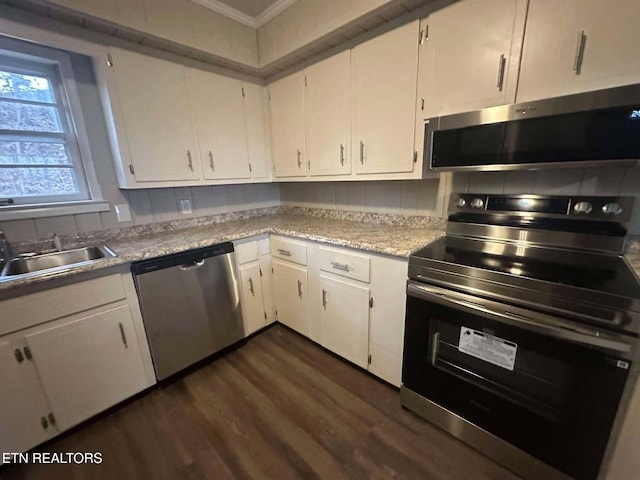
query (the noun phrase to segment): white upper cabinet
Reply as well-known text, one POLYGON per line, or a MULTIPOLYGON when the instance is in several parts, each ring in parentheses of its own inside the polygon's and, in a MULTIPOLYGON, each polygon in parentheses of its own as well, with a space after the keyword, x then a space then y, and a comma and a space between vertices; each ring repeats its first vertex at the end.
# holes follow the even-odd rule
POLYGON ((186 68, 181 65, 120 49, 111 48, 115 81, 117 87, 118 105, 129 149, 124 148, 120 143, 122 162, 127 164, 127 157, 131 167, 125 166, 124 170, 133 170, 136 182, 151 182, 197 180, 201 177, 197 158, 187 91, 186 68))
POLYGON ((243 101, 242 85, 240 81, 199 70, 188 69, 189 96, 198 143, 203 175, 204 179, 221 179, 250 178, 250 171, 243 101))
POLYGON ((243 102, 246 137, 251 172, 252 178, 266 178, 270 176, 271 160, 269 140, 269 132, 268 115, 266 91, 265 87, 259 85, 247 83, 243 83, 243 102))
POLYGON ((269 85, 270 109, 270 121, 272 141, 272 155, 276 177, 290 177, 305 176, 307 172, 307 162, 305 152, 304 106, 304 80, 302 71, 279 80, 269 85))
POLYGON ((310 174, 314 176, 329 175, 342 175, 351 173, 350 122, 350 51, 348 50, 323 61, 317 63, 306 69, 305 74, 305 90, 306 154, 310 169, 310 174))
POLYGON ((519 65, 527 8, 527 0, 464 0, 432 13, 426 21, 426 55, 424 69, 425 77, 419 80, 424 83, 421 89, 425 98, 425 118, 511 103, 515 100, 519 65))
POLYGON ((640 17, 640 2, 632 0, 530 0, 517 101, 525 101, 600 89, 640 82, 640 41, 637 24, 640 17))
POLYGON ((414 141, 419 22, 414 21, 357 46, 352 52, 352 83, 352 158, 358 174, 410 172, 414 169, 414 141))

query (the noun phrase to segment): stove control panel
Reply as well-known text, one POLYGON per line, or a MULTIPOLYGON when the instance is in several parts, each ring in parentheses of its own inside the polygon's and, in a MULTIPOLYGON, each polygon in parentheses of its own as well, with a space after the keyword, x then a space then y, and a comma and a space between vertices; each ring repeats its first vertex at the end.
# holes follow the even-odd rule
POLYGON ((627 222, 630 218, 634 200, 634 197, 588 196, 566 196, 522 195, 510 195, 467 193, 453 193, 450 198, 449 209, 450 214, 462 213, 466 212, 478 214, 503 214, 538 217, 542 216, 581 218, 591 220, 599 220, 614 221, 620 223, 627 222))

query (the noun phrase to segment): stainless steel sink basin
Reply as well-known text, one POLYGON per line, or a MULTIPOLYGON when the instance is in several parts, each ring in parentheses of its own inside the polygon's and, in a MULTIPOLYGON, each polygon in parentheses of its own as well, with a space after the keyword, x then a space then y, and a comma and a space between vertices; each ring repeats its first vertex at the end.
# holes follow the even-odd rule
POLYGON ((10 277, 44 271, 54 269, 58 270, 64 267, 71 267, 89 263, 104 258, 111 258, 117 255, 106 246, 90 246, 82 248, 31 256, 32 257, 20 257, 12 259, 5 264, 0 274, 1 277, 10 277))

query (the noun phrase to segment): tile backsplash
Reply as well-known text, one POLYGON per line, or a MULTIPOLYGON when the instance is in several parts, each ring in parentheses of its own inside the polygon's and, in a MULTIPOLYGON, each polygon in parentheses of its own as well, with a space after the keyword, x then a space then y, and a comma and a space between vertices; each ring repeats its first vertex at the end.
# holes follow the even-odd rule
POLYGON ((422 180, 354 182, 285 183, 280 185, 282 205, 360 211, 409 215, 445 216, 446 202, 438 201, 439 197, 447 198, 451 192, 508 193, 525 193, 555 195, 608 195, 633 196, 637 199, 631 223, 630 234, 640 235, 640 166, 614 165, 606 167, 596 167, 580 169, 559 169, 535 171, 488 172, 455 173, 443 175, 441 180, 422 180))

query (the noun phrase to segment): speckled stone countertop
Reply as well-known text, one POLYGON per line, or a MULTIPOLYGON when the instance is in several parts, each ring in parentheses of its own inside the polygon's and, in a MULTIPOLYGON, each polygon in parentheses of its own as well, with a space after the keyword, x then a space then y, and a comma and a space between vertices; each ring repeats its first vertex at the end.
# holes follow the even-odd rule
POLYGON ((406 258, 414 251, 445 234, 440 223, 416 225, 397 225, 367 222, 365 217, 360 221, 346 220, 316 216, 288 214, 274 214, 238 220, 194 226, 177 230, 169 230, 120 239, 110 239, 105 242, 117 255, 115 258, 103 259, 59 272, 54 272, 0 281, 0 291, 89 271, 107 268, 140 260, 171 254, 215 244, 267 233, 279 234, 339 246, 354 248, 376 253, 406 258))

